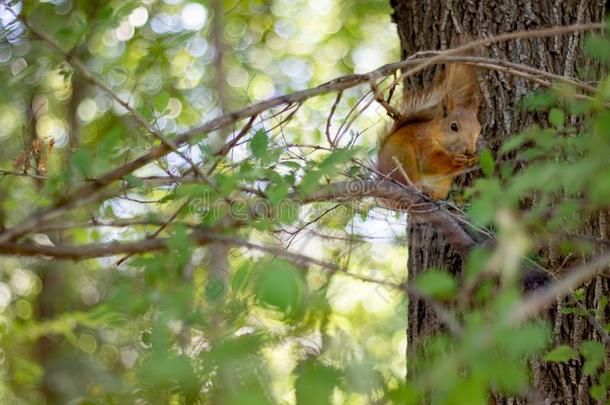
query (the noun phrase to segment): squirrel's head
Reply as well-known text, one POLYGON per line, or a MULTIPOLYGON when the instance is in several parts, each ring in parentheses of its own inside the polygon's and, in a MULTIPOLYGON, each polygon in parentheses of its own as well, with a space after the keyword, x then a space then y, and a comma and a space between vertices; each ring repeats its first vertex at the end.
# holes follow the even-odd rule
POLYGON ((481 126, 477 118, 478 104, 478 97, 474 92, 464 97, 455 97, 455 95, 447 95, 442 103, 442 115, 438 121, 442 135, 439 141, 445 149, 458 154, 472 155, 476 153, 477 145, 477 141, 481 131, 481 126))

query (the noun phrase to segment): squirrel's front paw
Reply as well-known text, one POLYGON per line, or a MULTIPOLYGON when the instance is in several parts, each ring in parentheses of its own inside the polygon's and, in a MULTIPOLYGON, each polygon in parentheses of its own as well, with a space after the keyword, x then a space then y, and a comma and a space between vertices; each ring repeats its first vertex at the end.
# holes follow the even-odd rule
POLYGON ((427 185, 420 185, 419 188, 420 192, 428 197, 433 198, 435 193, 433 189, 427 185))
POLYGON ((479 159, 478 155, 472 154, 457 154, 452 157, 452 164, 455 166, 461 167, 468 166, 473 166, 478 163, 479 159))
POLYGON ((453 165, 458 166, 462 166, 467 164, 469 158, 467 155, 463 154, 457 154, 452 157, 452 161, 453 165))
POLYGON ((476 165, 479 161, 479 157, 478 156, 473 154, 474 155, 471 155, 467 156, 467 160, 466 165, 468 166, 472 166, 476 165))

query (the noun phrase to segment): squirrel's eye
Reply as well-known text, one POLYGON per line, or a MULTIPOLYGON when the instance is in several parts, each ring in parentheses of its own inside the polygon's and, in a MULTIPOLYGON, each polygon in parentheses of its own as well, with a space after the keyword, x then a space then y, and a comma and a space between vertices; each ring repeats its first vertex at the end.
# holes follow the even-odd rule
POLYGON ((457 123, 452 123, 450 127, 452 131, 457 132, 458 132, 458 127, 457 123))

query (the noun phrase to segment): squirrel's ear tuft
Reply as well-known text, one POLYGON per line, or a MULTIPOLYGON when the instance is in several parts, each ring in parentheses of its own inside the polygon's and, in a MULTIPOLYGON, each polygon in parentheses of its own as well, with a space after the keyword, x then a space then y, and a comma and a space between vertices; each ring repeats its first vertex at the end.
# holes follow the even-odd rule
POLYGON ((480 102, 480 93, 479 91, 475 91, 472 96, 470 104, 473 109, 478 109, 480 102))
POLYGON ((447 96, 450 109, 457 107, 466 108, 478 108, 480 92, 476 75, 473 67, 468 65, 458 64, 449 64, 444 85, 447 96))
POLYGON ((447 94, 442 101, 443 117, 446 117, 448 113, 449 112, 453 111, 456 107, 457 105, 457 101, 453 95, 449 94, 447 94))
POLYGON ((479 96, 478 92, 473 91, 470 95, 463 100, 462 107, 468 109, 472 109, 477 110, 479 106, 479 96))
MULTIPOLYGON (((456 63, 450 63, 445 65, 443 80, 444 89, 447 94, 449 109, 458 107, 470 109, 478 109, 480 98, 480 90, 475 69, 472 65, 456 63)), ((473 41, 473 37, 465 32, 456 36, 452 42, 454 47, 461 46, 473 41)), ((474 56, 478 54, 478 49, 471 49, 460 54, 466 56, 474 56)))

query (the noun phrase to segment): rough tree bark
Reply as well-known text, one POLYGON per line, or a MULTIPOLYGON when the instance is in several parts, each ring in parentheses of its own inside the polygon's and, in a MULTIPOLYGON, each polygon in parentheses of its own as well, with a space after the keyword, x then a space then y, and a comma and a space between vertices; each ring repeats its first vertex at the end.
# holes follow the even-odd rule
MULTIPOLYGON (((418 51, 446 49, 454 42, 458 34, 466 33, 475 38, 487 37, 499 33, 578 23, 598 22, 603 19, 606 5, 604 0, 467 0, 463 1, 443 0, 390 0, 394 10, 393 19, 397 26, 403 58, 418 51)), ((483 72, 481 81, 484 98, 479 116, 483 127, 481 144, 495 153, 506 139, 542 119, 540 115, 524 112, 517 106, 520 99, 536 87, 529 82, 497 72, 483 72)), ((491 46, 484 51, 487 55, 533 66, 561 75, 581 77, 596 65, 581 53, 582 33, 562 37, 512 41, 491 46)), ((533 393, 546 403, 595 403, 588 395, 593 380, 582 373, 582 360, 576 359, 567 364, 549 363, 531 360, 533 393)), ((407 233, 409 241, 409 279, 413 278, 431 266, 442 267, 459 276, 462 270, 461 258, 438 233, 424 223, 409 221, 407 233)), ((583 317, 561 314, 559 310, 565 303, 561 302, 546 314, 554 326, 554 343, 577 347, 582 340, 599 338, 595 330, 583 317)), ((426 303, 410 296, 408 314, 408 356, 419 348, 427 336, 439 331, 441 325, 426 303)), ((610 280, 599 277, 586 286, 586 302, 590 309, 596 307, 601 296, 610 294, 610 280)), ((610 235, 610 214, 604 211, 591 220, 581 233, 606 238, 610 235)), ((560 268, 561 258, 550 248, 544 252, 547 266, 552 269, 560 268)), ((421 85, 421 81, 430 79, 430 73, 425 77, 413 80, 410 84, 421 85)), ((495 399, 505 403, 522 403, 520 399, 495 399)), ((466 176, 459 181, 464 184, 471 180, 466 176)))

